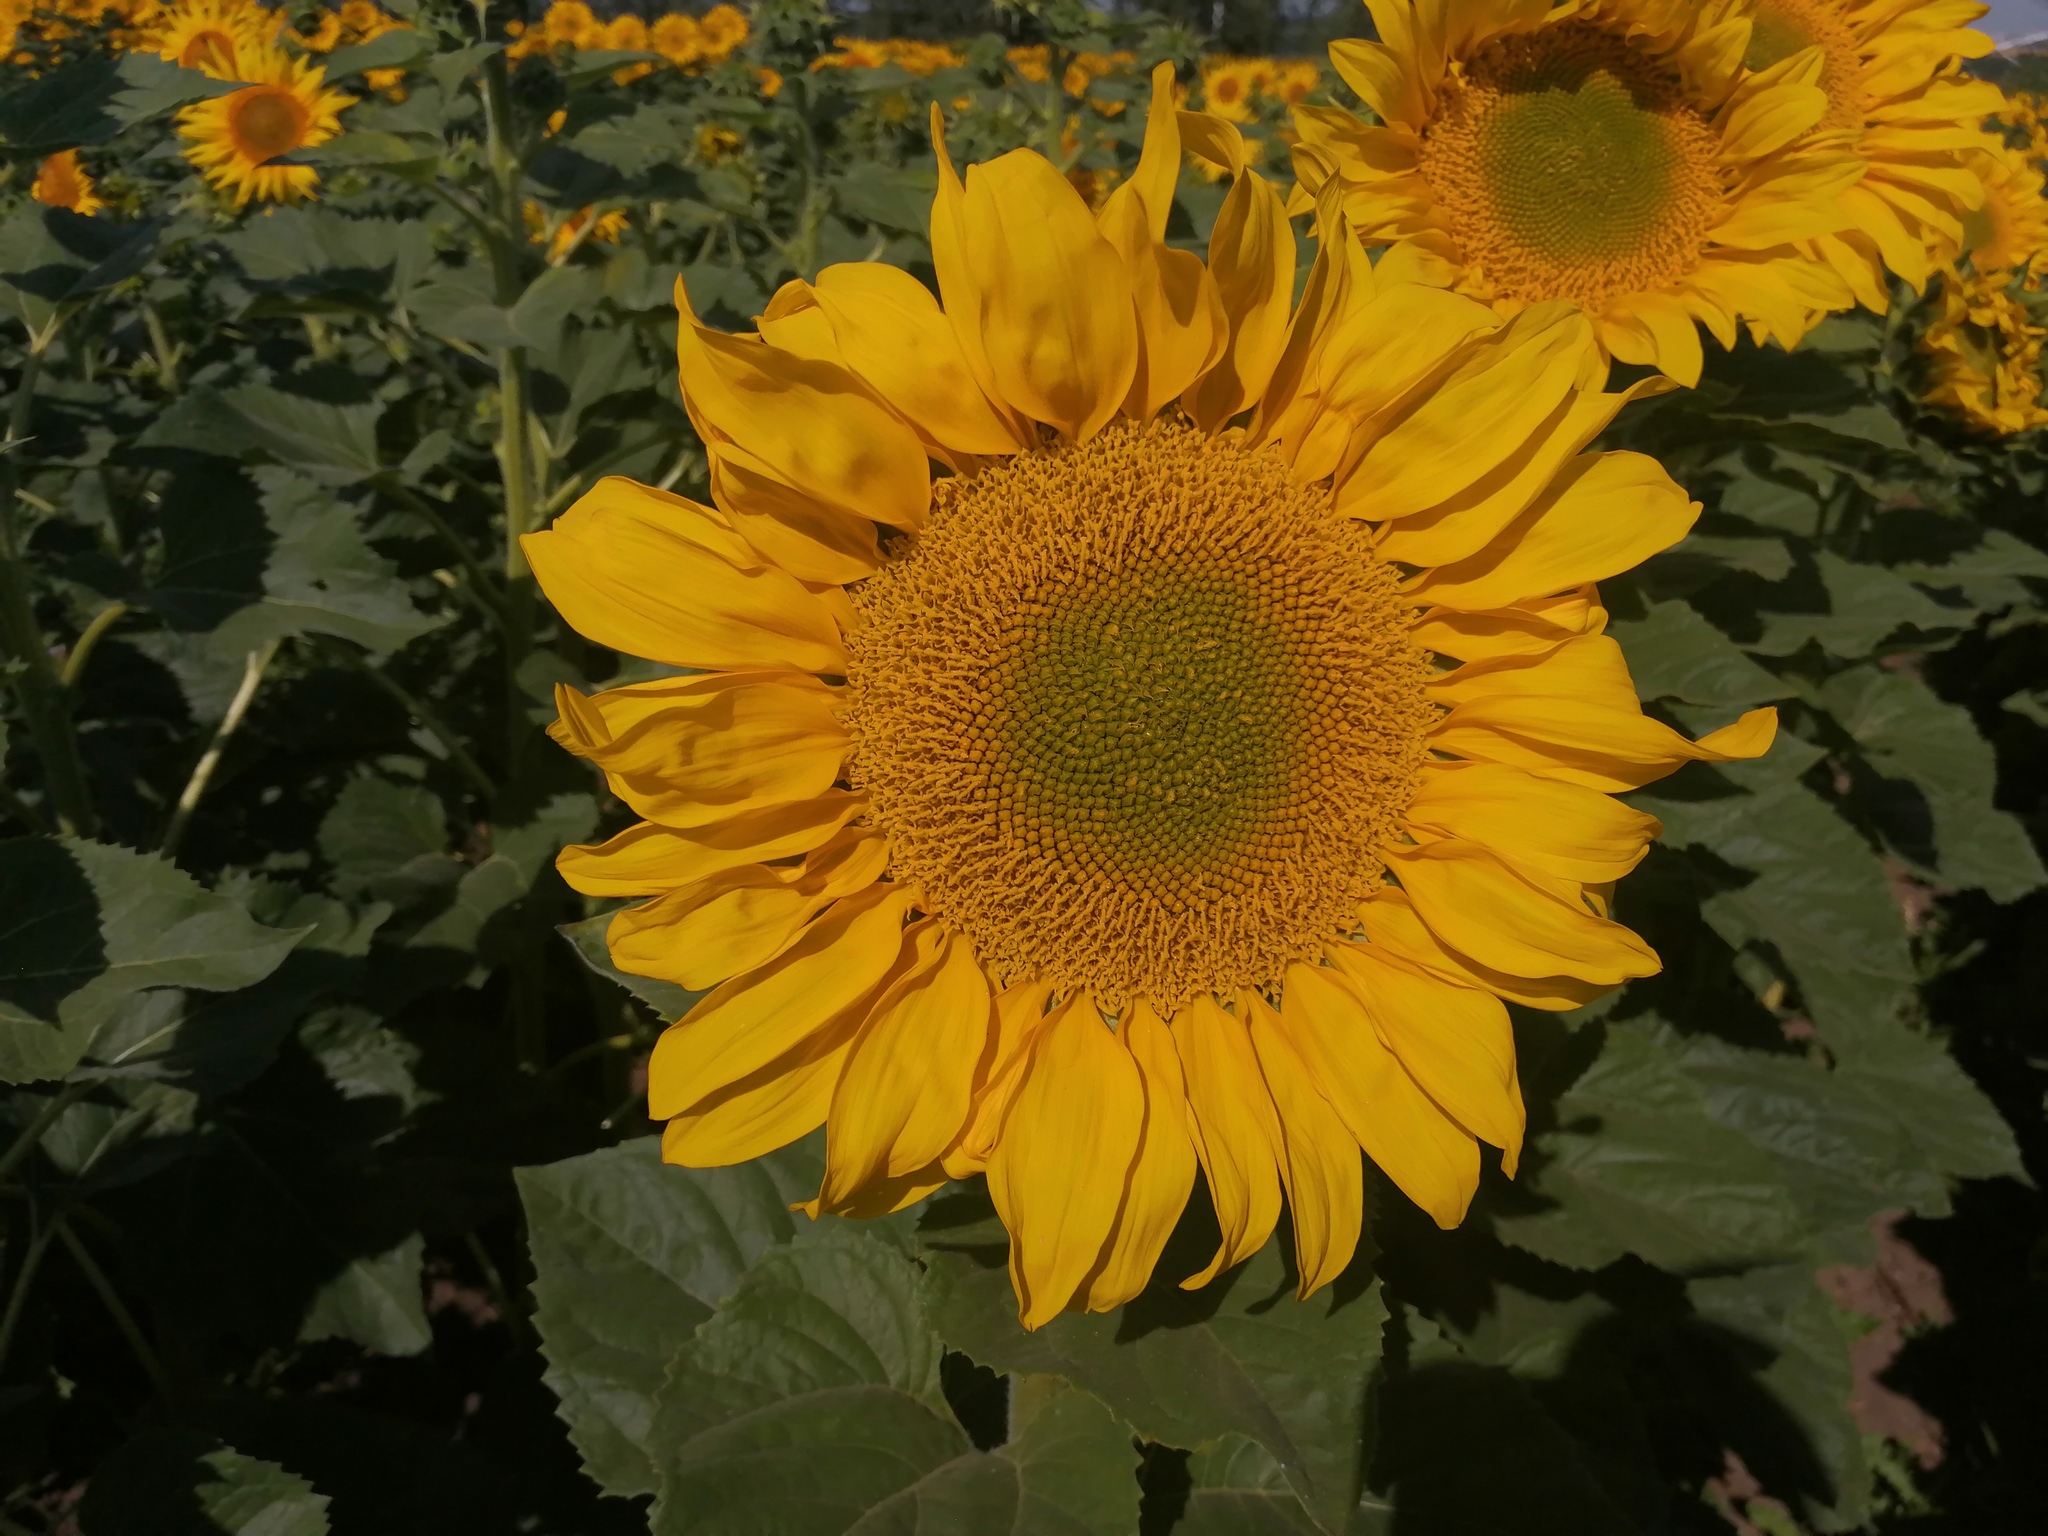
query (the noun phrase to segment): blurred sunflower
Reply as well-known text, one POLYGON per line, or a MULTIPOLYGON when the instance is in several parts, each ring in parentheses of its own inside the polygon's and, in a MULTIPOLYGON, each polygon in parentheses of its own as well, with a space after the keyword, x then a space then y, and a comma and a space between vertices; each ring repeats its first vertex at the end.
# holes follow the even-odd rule
POLYGON ((163 12, 151 30, 149 46, 162 58, 188 68, 198 69, 217 79, 237 79, 240 56, 269 48, 279 28, 278 15, 244 0, 184 0, 163 12))
POLYGON ((1693 761, 1758 755, 1775 729, 1761 710, 1697 743, 1644 716, 1591 584, 1682 538, 1699 508, 1647 457, 1582 451, 1634 391, 1612 394, 1591 324, 1570 304, 1534 304, 1512 319, 1446 290, 1381 281, 1330 199, 1318 258, 1295 306, 1296 243, 1279 195, 1248 167, 1238 131, 1214 114, 1174 113, 1171 66, 1159 68, 1139 167, 1095 215, 1051 163, 1022 149, 956 176, 934 111, 940 183, 930 229, 942 303, 900 268, 856 262, 783 287, 747 337, 706 329, 678 285, 681 391, 709 457, 714 507, 613 478, 524 545, 547 596, 582 634, 694 673, 587 697, 561 689, 556 740, 594 762, 645 822, 559 861, 576 890, 649 899, 614 916, 608 942, 621 967, 709 993, 659 1040, 648 1090, 668 1159, 697 1167, 741 1162, 826 1125, 826 1171, 810 1211, 879 1214, 980 1170, 1011 1237, 1011 1270, 1025 1324, 1122 1303, 1143 1287, 1202 1169, 1224 1237, 1198 1284, 1264 1245, 1287 1198, 1304 1296, 1333 1279, 1353 1254, 1364 1206, 1360 1148, 1442 1226, 1463 1219, 1488 1141, 1514 1170, 1524 1123, 1505 999, 1565 1010, 1659 964, 1645 943, 1606 915, 1608 886, 1637 863, 1659 824, 1611 797, 1693 761), (1164 241, 1183 145, 1231 174, 1205 261, 1164 241))
POLYGON ((82 215, 90 216, 104 210, 105 204, 95 193, 93 181, 79 163, 76 150, 65 150, 48 156, 42 163, 30 190, 34 200, 47 206, 63 208, 82 215))
POLYGON ((704 53, 703 39, 696 18, 684 14, 670 13, 658 18, 649 29, 647 46, 677 68, 693 66, 702 60, 704 53))
POLYGON ((2038 288, 2043 271, 2048 269, 2048 199, 2043 199, 2044 178, 2029 153, 2000 144, 1973 158, 1973 168, 1982 185, 1982 203, 1964 218, 1963 250, 1978 273, 2019 273, 2028 289, 2038 288))
POLYGON ((1964 237, 1963 222, 1983 196, 1970 162, 1996 145, 1979 124, 2004 104, 1999 90, 1987 82, 1960 77, 1960 60, 1988 55, 1994 44, 1967 25, 1989 9, 1973 0, 1757 0, 1743 63, 1751 70, 1771 72, 1816 47, 1822 60, 1817 83, 1827 99, 1821 130, 1844 136, 1868 168, 1862 180, 1841 197, 1851 225, 1816 237, 1811 245, 1848 283, 1860 303, 1882 314, 1888 306, 1887 267, 1919 291, 1931 273, 1958 254, 1964 237))
POLYGON ((1584 308, 1610 354, 1694 384, 1703 364, 1695 321, 1732 347, 1739 322, 1789 348, 1826 312, 1855 302, 1844 280, 1804 242, 1846 226, 1840 197, 1864 172, 1842 137, 1811 134, 1829 109, 1820 55, 1809 50, 1761 72, 1741 69, 1750 23, 1725 3, 1697 6, 1670 0, 1591 0, 1555 6, 1518 0, 1370 0, 1381 42, 1339 42, 1330 49, 1335 69, 1383 120, 1371 127, 1334 108, 1298 107, 1295 121, 1311 152, 1297 157, 1308 193, 1333 172, 1342 186, 1347 214, 1367 244, 1389 247, 1394 273, 1453 288, 1509 314, 1543 300, 1566 299, 1584 308))
POLYGON ((2048 425, 2048 409, 2043 408, 2042 350, 2047 334, 2012 291, 2010 272, 1963 276, 1951 270, 1941 275, 1940 310, 1919 340, 1918 349, 1928 371, 1927 405, 1953 413, 1977 431, 2008 436, 2048 425))
POLYGON ((615 245, 630 226, 628 214, 619 210, 610 210, 598 216, 596 224, 585 234, 584 229, 591 219, 593 207, 587 206, 565 216, 551 228, 547 211, 538 203, 528 199, 522 205, 522 215, 530 244, 547 244, 547 259, 551 265, 559 265, 585 242, 615 245))
POLYGON ((1254 61, 1232 58, 1205 60, 1202 75, 1203 105, 1208 112, 1234 123, 1250 123, 1255 117, 1253 106, 1255 70, 1254 61))
POLYGON ((253 200, 295 202, 311 196, 320 178, 312 167, 271 165, 277 157, 327 142, 340 131, 339 114, 354 99, 324 84, 324 69, 271 48, 253 48, 242 52, 236 77, 252 82, 249 88, 187 106, 178 113, 179 135, 193 142, 183 153, 211 185, 231 195, 238 209, 253 200))

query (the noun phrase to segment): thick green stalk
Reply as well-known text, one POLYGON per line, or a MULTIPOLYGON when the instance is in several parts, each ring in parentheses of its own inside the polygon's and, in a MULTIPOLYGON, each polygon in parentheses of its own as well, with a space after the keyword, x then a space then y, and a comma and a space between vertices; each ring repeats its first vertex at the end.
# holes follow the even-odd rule
POLYGON ((0 452, 0 640, 20 669, 13 681, 43 769, 45 792, 63 830, 86 837, 97 833, 98 823, 71 717, 70 699, 38 624, 16 524, 17 492, 21 483, 16 459, 26 441, 35 387, 42 366, 43 348, 31 346, 9 414, 5 452, 0 452))

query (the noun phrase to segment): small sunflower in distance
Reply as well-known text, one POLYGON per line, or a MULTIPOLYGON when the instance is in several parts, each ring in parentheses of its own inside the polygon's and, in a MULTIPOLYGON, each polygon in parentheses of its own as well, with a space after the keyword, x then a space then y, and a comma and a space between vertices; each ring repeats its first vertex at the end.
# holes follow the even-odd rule
POLYGON ((1998 143, 1973 159, 1973 167, 1982 184, 1982 203, 1964 218, 1963 251, 1978 274, 2019 274, 2028 290, 2038 288, 2044 271, 2048 271, 2048 197, 2044 197, 2044 178, 2029 152, 1998 143))
POLYGON ((1842 196, 1850 226, 1818 237, 1811 245, 1844 278, 1860 303, 1882 314, 1888 307, 1887 267, 1919 292, 1933 272, 1955 257, 1964 240, 1964 222, 1983 196, 1971 166, 1976 155, 1997 145, 1980 124, 2005 103, 1991 83, 1959 76, 1961 60, 1991 53, 1992 39, 1967 26, 1989 9, 1973 0, 1755 0, 1744 64, 1767 73, 1808 49, 1818 49, 1822 62, 1817 82, 1828 102, 1819 129, 1844 136, 1867 166, 1865 177, 1842 196))
POLYGON ((151 46, 161 58, 224 80, 238 78, 238 62, 243 52, 269 48, 280 26, 278 15, 244 0, 183 0, 162 13, 152 28, 151 46))
POLYGON ((678 286, 680 387, 709 459, 714 506, 609 479, 523 548, 557 611, 587 637, 695 674, 559 699, 556 740, 595 763, 643 822, 601 846, 564 850, 559 868, 580 892, 644 899, 614 916, 607 938, 619 966, 707 993, 656 1045, 648 1090, 672 1162, 737 1164, 826 1125, 826 1173, 809 1210, 871 1216, 981 1171, 1006 1228, 1023 1322, 1119 1305, 1144 1287, 1202 1169, 1224 1238, 1194 1287, 1263 1246, 1288 1202, 1303 1296, 1343 1270, 1361 1230, 1364 1151, 1440 1225, 1462 1220, 1491 1142, 1513 1172, 1525 1121, 1504 999, 1566 1010, 1659 965, 1643 941, 1607 916, 1608 886, 1639 861, 1658 823, 1610 797, 1694 761, 1756 756, 1776 728, 1766 709, 1695 742, 1644 716, 1592 585, 1684 536, 1699 508, 1647 457, 1583 451, 1633 392, 1612 392, 1591 324, 1570 304, 1533 305, 1511 319, 1444 289, 1381 281, 1332 200, 1299 305, 1294 232, 1230 123, 1174 109, 1172 67, 1158 69, 1140 165, 1095 214, 1049 161, 1022 149, 957 175, 942 143, 931 236, 941 301, 900 268, 856 262, 783 287, 747 337, 707 329, 678 286), (1231 178, 1204 260, 1164 242, 1184 146, 1231 178))
POLYGON ((271 165, 277 157, 327 142, 340 131, 339 112, 353 103, 353 98, 324 84, 324 70, 275 48, 244 49, 235 77, 251 82, 248 88, 187 106, 178 113, 179 133, 191 142, 184 153, 210 184, 231 196, 238 209, 253 201, 296 202, 312 196, 320 178, 312 167, 271 165))
POLYGON ((93 181, 80 164, 76 150, 65 150, 49 156, 42 162, 31 188, 31 195, 35 201, 47 206, 63 208, 87 217, 101 212, 106 204, 96 195, 93 181))
POLYGON ((1337 109, 1297 108, 1295 121, 1309 152, 1296 156, 1307 188, 1335 174, 1349 218, 1367 244, 1388 247, 1394 274, 1450 287, 1506 312, 1561 298, 1584 308, 1609 354, 1695 384, 1704 361, 1695 322, 1732 347, 1739 322, 1789 348, 1828 310, 1851 307, 1855 299, 1835 270, 1801 244, 1847 225, 1840 197, 1864 172, 1842 139, 1811 134, 1829 107, 1813 50, 1746 77, 1740 62, 1750 23, 1726 4, 1694 5, 1672 0, 1580 0, 1555 6, 1520 0, 1368 0, 1382 41, 1334 43, 1332 64, 1382 121, 1372 127, 1337 109))

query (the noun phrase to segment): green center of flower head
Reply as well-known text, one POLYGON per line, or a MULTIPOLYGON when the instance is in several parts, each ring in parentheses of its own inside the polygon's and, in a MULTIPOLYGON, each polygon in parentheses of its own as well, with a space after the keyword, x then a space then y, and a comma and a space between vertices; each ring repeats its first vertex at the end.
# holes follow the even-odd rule
POLYGON ((1278 617, 1283 596, 1270 570, 1266 581, 1220 564, 1207 570, 1157 569, 1063 584, 1026 607, 997 723, 1008 762, 1005 778, 1016 812, 1055 837, 1084 844, 1088 859, 1130 878, 1174 870, 1191 884, 1187 896, 1166 892, 1169 902, 1196 898, 1274 827, 1275 815, 1290 797, 1301 752, 1298 717, 1306 703, 1297 655, 1278 617))
POLYGON ((1327 488, 1294 486, 1279 459, 1164 422, 1145 430, 1119 423, 1085 444, 1053 446, 942 484, 930 526, 856 590, 847 717, 855 745, 850 777, 890 837, 893 876, 922 885, 931 911, 959 923, 996 975, 1091 987, 1111 1007, 1140 994, 1169 1009, 1200 992, 1269 985, 1328 934, 1382 878, 1377 848, 1394 834, 1427 748, 1426 662, 1411 642, 1394 570, 1377 560, 1360 525, 1333 513, 1327 488))
POLYGON ((1570 23, 1495 42, 1469 61, 1425 134, 1424 169, 1468 254, 1503 293, 1530 301, 1562 297, 1593 305, 1612 294, 1660 289, 1692 268, 1720 201, 1716 138, 1705 116, 1687 101, 1682 81, 1625 39, 1592 24, 1570 23))

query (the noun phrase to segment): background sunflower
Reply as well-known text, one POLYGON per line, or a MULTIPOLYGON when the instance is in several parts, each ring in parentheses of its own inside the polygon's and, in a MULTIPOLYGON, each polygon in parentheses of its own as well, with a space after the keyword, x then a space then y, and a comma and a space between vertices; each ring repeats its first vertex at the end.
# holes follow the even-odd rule
POLYGON ((1738 8, 1608 0, 1550 8, 1494 1, 1390 0, 1373 8, 1381 40, 1333 44, 1332 64, 1379 119, 1371 126, 1336 109, 1303 109, 1300 172, 1307 193, 1334 177, 1352 225, 1405 276, 1453 288, 1507 312, 1556 298, 1583 306, 1610 354, 1694 384, 1702 368, 1696 321, 1732 347, 1739 323, 1790 348, 1824 312, 1854 302, 1839 276, 1799 245, 1847 223, 1839 198, 1864 173, 1838 137, 1809 134, 1827 110, 1819 56, 1808 51, 1745 77, 1739 61, 1751 24, 1738 8))
POLYGON ((179 133, 190 142, 184 154, 210 184, 230 196, 237 208, 253 201, 296 202, 312 196, 320 181, 318 171, 309 166, 273 164, 280 157, 325 143, 340 131, 340 113, 355 99, 326 85, 323 68, 272 47, 247 47, 238 54, 233 77, 251 82, 245 89, 192 104, 179 112, 179 133))

